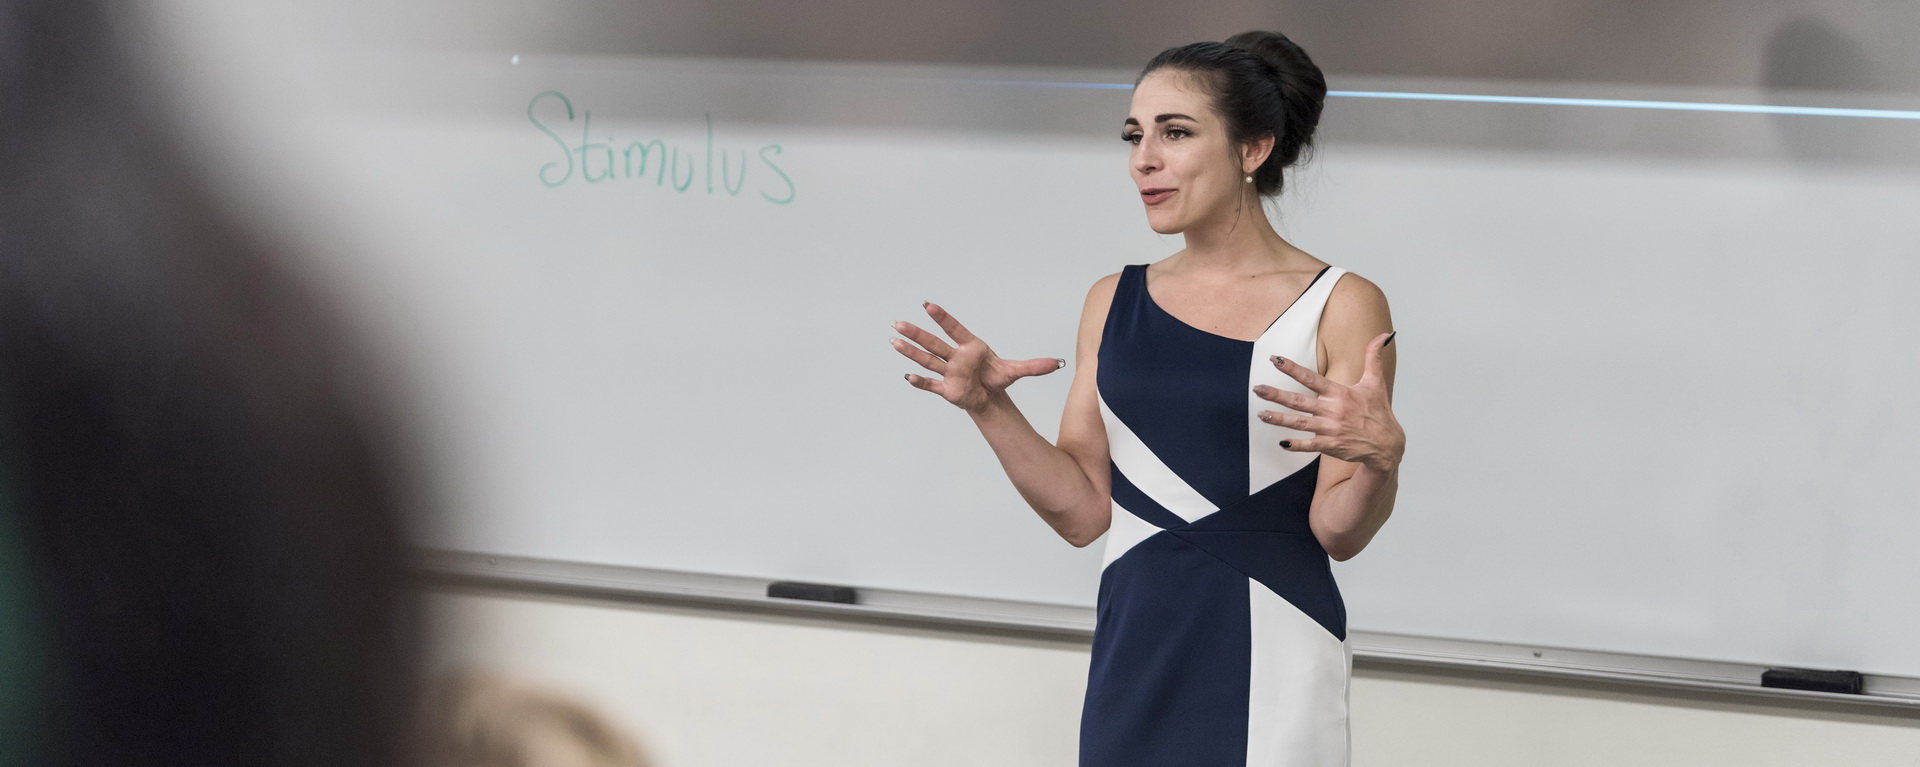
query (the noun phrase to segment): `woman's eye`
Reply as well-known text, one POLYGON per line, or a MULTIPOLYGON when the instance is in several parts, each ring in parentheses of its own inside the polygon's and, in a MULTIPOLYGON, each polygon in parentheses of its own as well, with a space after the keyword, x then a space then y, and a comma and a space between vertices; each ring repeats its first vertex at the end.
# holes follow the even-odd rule
POLYGON ((1183 138, 1190 135, 1190 132, 1180 128, 1171 128, 1166 131, 1166 135, 1170 138, 1183 138))
POLYGON ((1121 135, 1121 139, 1126 142, 1132 144, 1138 144, 1142 134, 1135 132, 1123 132, 1121 135))

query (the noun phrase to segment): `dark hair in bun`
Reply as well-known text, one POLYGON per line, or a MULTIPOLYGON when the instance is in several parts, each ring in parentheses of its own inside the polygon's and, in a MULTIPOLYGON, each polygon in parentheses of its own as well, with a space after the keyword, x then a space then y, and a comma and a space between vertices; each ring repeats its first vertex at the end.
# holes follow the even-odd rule
POLYGON ((1213 108, 1225 119, 1229 140, 1237 145, 1271 133, 1276 142, 1267 159, 1253 174, 1257 193, 1267 196, 1278 195, 1283 187, 1283 169, 1296 163, 1311 143, 1327 90, 1324 76, 1302 48, 1282 34, 1269 31, 1248 31, 1233 36, 1222 42, 1202 42, 1166 49, 1148 63, 1135 83, 1159 69, 1171 69, 1199 75, 1212 94, 1213 108))

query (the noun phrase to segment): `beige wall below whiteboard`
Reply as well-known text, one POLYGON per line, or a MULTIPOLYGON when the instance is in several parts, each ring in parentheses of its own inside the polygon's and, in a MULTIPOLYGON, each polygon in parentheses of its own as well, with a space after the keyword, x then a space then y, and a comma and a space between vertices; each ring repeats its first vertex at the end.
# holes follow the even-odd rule
MULTIPOLYGON (((1079 708, 1090 651, 1086 642, 989 635, 702 608, 600 601, 470 588, 434 587, 424 595, 440 634, 430 668, 478 667, 499 671, 572 694, 628 728, 658 767, 823 767, 1061 766, 1074 764, 1079 708)), ((1352 686, 1354 767, 1612 767, 1799 767, 1818 764, 1920 766, 1920 715, 1783 705, 1694 693, 1670 693, 1581 682, 1567 683, 1391 669, 1359 665, 1352 686)))

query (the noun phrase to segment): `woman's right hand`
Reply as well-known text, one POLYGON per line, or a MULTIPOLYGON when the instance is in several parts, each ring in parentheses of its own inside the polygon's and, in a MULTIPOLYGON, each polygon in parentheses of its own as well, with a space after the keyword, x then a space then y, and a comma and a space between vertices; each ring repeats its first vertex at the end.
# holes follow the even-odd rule
POLYGON ((908 383, 920 389, 932 392, 970 413, 979 414, 988 407, 992 398, 1022 377, 1047 374, 1064 367, 1065 359, 1043 358, 1014 361, 1002 359, 937 304, 922 303, 928 314, 954 341, 950 344, 936 335, 907 322, 895 322, 892 327, 906 338, 889 339, 892 346, 904 356, 941 377, 936 379, 910 373, 905 376, 908 383))

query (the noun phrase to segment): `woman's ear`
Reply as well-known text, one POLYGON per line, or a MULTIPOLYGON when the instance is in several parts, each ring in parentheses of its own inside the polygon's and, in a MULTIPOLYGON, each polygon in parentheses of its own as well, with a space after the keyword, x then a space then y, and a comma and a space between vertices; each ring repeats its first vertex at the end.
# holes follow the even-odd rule
POLYGON ((1276 141, 1275 134, 1267 133, 1249 141, 1242 147, 1242 167, 1243 173, 1250 175, 1262 166, 1271 152, 1276 141))

